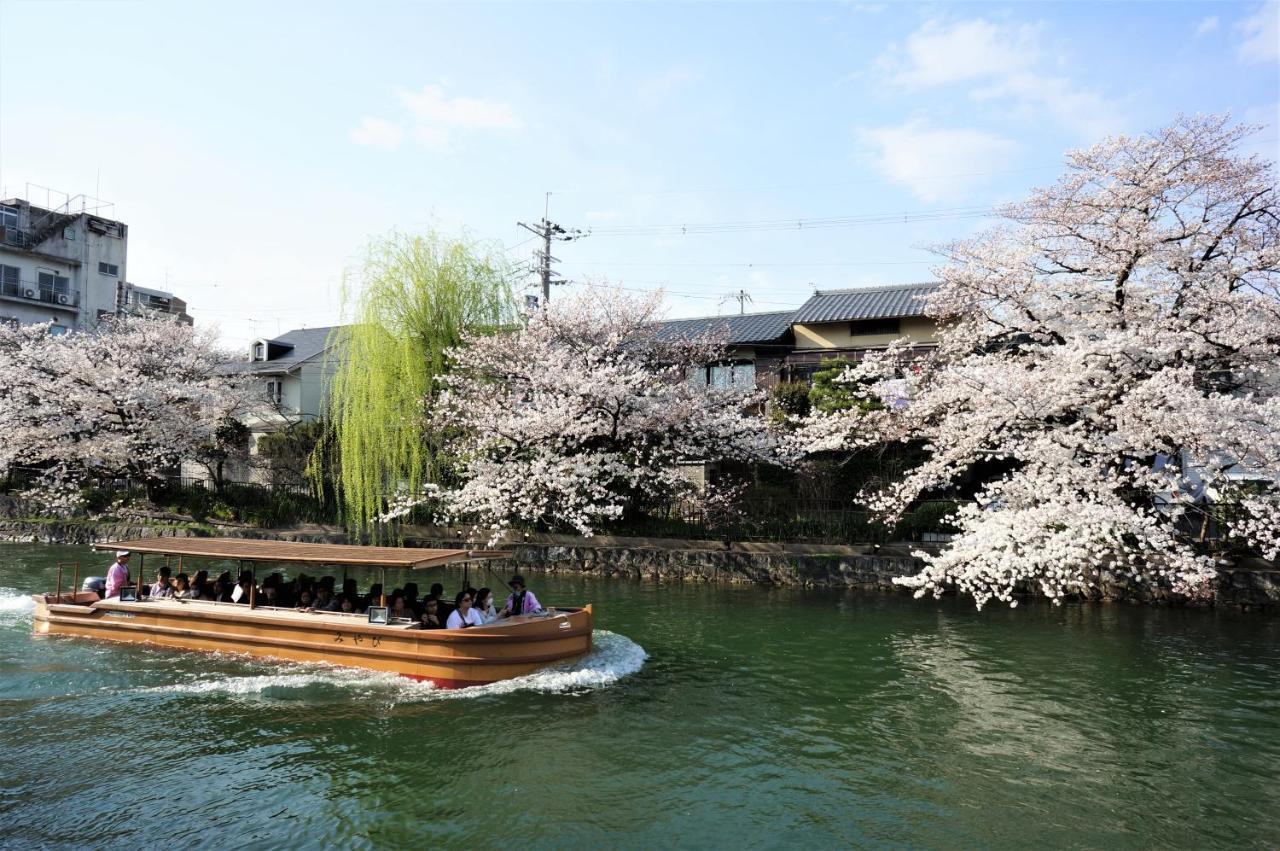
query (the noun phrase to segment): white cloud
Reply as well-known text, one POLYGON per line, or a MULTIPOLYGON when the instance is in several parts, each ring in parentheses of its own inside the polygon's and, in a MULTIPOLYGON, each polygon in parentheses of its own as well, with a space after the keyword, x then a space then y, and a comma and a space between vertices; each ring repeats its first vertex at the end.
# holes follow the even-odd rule
POLYGON ((364 117, 358 126, 349 131, 348 137, 352 142, 364 146, 392 150, 399 148, 404 136, 404 132, 401 126, 393 122, 382 119, 370 117, 364 117))
POLYGON ((522 129, 524 124, 510 104, 502 101, 480 98, 446 96, 443 85, 430 84, 416 91, 402 88, 396 90, 396 96, 407 114, 399 122, 378 118, 367 117, 347 135, 357 144, 388 149, 398 148, 405 136, 439 150, 449 149, 453 133, 460 131, 509 131, 522 129))
POLYGON ((426 85, 420 91, 398 90, 397 95, 401 102, 420 125, 444 129, 453 128, 517 130, 523 128, 523 123, 508 103, 482 98, 456 97, 452 98, 446 97, 440 85, 426 85))
POLYGON ((981 173, 1007 167, 1011 157, 1017 153, 1018 145, 1011 140, 976 129, 930 127, 919 119, 899 126, 877 128, 864 131, 862 137, 874 150, 874 165, 889 179, 906 187, 922 201, 929 202, 965 197, 981 180, 981 173), (945 179, 938 176, 941 171, 948 175, 945 179))
POLYGON ((1244 39, 1237 51, 1240 60, 1249 63, 1260 63, 1280 59, 1280 0, 1268 0, 1254 14, 1237 24, 1237 28, 1243 35, 1244 39))
POLYGON ((1214 32, 1219 29, 1220 21, 1217 16, 1209 16, 1200 21, 1194 33, 1197 38, 1208 34, 1214 32))
POLYGON ((1037 61, 1040 26, 1003 26, 979 19, 948 25, 936 20, 928 21, 908 37, 904 47, 891 49, 881 60, 881 67, 888 71, 893 82, 909 88, 925 88, 996 77, 1026 70, 1037 61))
POLYGON ((1097 92, 1080 87, 1067 77, 1047 70, 1061 63, 1042 46, 1043 25, 993 23, 982 18, 950 23, 934 20, 927 21, 900 46, 894 45, 877 62, 891 84, 913 90, 964 84, 970 86, 970 96, 981 101, 1003 100, 1033 118, 1044 114, 1089 138, 1110 132, 1121 124, 1119 108, 1110 100, 1097 92))

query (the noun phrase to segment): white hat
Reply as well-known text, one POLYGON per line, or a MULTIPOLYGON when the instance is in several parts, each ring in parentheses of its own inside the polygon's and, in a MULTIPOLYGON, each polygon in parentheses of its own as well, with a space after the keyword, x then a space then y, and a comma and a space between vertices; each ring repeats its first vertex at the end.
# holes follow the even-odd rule
POLYGON ((129 557, 131 555, 130 551, 126 550, 120 550, 115 553, 117 558, 125 557, 129 557))

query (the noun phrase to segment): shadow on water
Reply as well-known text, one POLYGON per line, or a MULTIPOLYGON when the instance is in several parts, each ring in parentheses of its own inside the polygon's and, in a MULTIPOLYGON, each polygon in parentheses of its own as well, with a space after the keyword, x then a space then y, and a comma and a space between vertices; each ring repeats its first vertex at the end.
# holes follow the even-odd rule
MULTIPOLYGON (((962 601, 800 590, 657 585, 571 576, 538 576, 534 587, 551 603, 595 602, 600 630, 593 655, 582 663, 481 689, 447 693, 402 679, 359 671, 32 636, 27 593, 51 583, 56 560, 89 559, 83 549, 0 546, 0 705, 8 722, 0 728, 0 844, 36 845, 379 846, 433 844, 490 847, 517 841, 553 847, 896 846, 1271 847, 1280 833, 1275 765, 1280 765, 1280 619, 1195 610, 1033 605, 978 613, 962 601), (86 840, 84 825, 105 831, 86 840)), ((445 585, 457 586, 460 573, 441 572, 445 585)))

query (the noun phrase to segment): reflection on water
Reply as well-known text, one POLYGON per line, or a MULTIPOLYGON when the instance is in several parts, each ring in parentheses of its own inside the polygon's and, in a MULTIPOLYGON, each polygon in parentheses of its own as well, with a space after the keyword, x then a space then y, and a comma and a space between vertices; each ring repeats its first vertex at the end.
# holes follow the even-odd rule
MULTIPOLYGON (((536 577, 538 596, 555 604, 595 602, 599 629, 593 654, 577 663, 493 686, 450 692, 395 677, 355 670, 31 635, 29 592, 52 584, 56 561, 91 560, 78 548, 0 545, 0 772, 0 845, 359 847, 432 845, 490 847, 517 841, 552 847, 898 846, 941 847, 1273 847, 1280 836, 1280 699, 1280 619, 1208 611, 1096 606, 1030 606, 974 612, 969 604, 866 594, 664 585, 571 577, 536 577)), ((445 570, 427 579, 456 587, 462 574, 445 570)))

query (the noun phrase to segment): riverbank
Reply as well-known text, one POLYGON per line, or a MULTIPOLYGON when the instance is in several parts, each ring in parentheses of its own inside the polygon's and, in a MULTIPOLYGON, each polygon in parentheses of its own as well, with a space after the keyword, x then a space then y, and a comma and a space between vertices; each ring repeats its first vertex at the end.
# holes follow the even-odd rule
MULTIPOLYGON (((567 535, 539 534, 505 541, 499 546, 512 550, 511 570, 529 573, 568 573, 628 579, 719 584, 845 588, 904 594, 912 593, 893 582, 894 578, 915 574, 922 565, 911 553, 923 545, 907 542, 885 545, 788 544, 600 536, 590 539, 567 535)), ((311 524, 285 529, 263 529, 237 525, 141 520, 103 522, 82 520, 0 519, 0 541, 84 545, 103 541, 150 537, 197 537, 222 536, 320 543, 350 543, 348 535, 339 527, 311 524)), ((1104 570, 1088 600, 1163 605, 1207 605, 1248 610, 1280 610, 1280 570, 1273 564, 1257 562, 1222 569, 1211 599, 1189 603, 1164 589, 1104 570)), ((405 527, 403 537, 404 546, 435 548, 473 547, 447 527, 405 527)))

